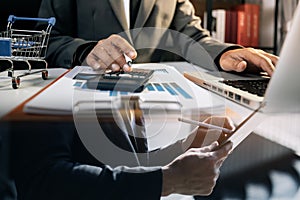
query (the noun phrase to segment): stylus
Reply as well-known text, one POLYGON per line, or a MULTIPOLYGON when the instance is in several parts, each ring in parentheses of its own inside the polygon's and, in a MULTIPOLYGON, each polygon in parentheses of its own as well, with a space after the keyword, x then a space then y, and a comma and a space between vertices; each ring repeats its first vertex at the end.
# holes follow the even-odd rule
POLYGON ((225 128, 210 124, 198 121, 190 120, 191 119, 178 118, 179 121, 190 124, 199 126, 207 128, 210 128, 220 130, 226 133, 232 133, 232 130, 227 129, 225 128))

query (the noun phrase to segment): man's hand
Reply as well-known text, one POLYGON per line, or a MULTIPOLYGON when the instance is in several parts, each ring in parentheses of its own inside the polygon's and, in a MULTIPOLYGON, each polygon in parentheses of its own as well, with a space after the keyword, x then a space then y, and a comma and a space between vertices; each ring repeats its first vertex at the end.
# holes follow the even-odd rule
POLYGON ((134 59, 137 57, 137 53, 135 50, 125 39, 118 35, 112 35, 106 39, 100 40, 97 44, 89 54, 86 59, 86 63, 90 66, 95 70, 103 70, 110 69, 113 71, 118 71, 122 68, 125 71, 130 71, 131 69, 126 62, 124 55, 125 54, 132 59, 134 59))
MULTIPOLYGON (((219 139, 223 139, 225 138, 221 136, 224 136, 229 133, 222 132, 221 130, 210 129, 206 128, 200 126, 195 133, 194 133, 190 135, 184 140, 183 139, 183 144, 185 148, 197 148, 208 145, 215 141, 219 139)), ((225 128, 229 130, 233 130, 236 128, 235 127, 232 120, 228 117, 224 116, 211 116, 213 117, 209 117, 203 121, 204 123, 211 124, 216 126, 225 128)))
POLYGON ((163 177, 163 181, 162 196, 166 196, 172 193, 176 193, 188 195, 208 195, 212 192, 218 178, 220 172, 219 170, 223 162, 227 158, 228 154, 232 147, 232 143, 228 143, 216 151, 212 151, 219 143, 215 142, 209 146, 201 148, 194 148, 190 149, 186 152, 178 157, 172 162, 166 166, 162 167, 163 177))
POLYGON ((278 57, 274 55, 268 53, 264 51, 252 48, 243 48, 241 49, 229 50, 222 54, 220 58, 220 63, 219 61, 221 68, 225 71, 232 71, 241 72, 246 71, 254 73, 257 73, 263 71, 267 72, 270 76, 272 75, 278 60, 278 57))

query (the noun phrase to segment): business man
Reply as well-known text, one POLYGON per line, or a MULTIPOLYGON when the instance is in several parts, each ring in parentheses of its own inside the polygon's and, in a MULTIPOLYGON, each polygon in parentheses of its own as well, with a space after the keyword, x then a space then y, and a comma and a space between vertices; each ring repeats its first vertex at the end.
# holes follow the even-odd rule
MULTIPOLYGON (((139 62, 154 62, 169 58, 168 51, 181 57, 197 64, 199 60, 194 47, 200 51, 204 50, 220 69, 227 70, 244 71, 245 69, 264 70, 271 74, 278 58, 262 51, 251 49, 246 49, 236 45, 224 44, 210 38, 208 33, 200 25, 200 19, 194 16, 194 11, 190 2, 186 0, 142 0, 130 11, 129 1, 117 0, 63 0, 43 0, 41 6, 39 17, 46 17, 54 16, 57 20, 50 39, 48 48, 47 59, 51 66, 71 67, 85 62, 97 70, 110 68, 115 71, 122 69, 131 70, 125 63, 124 54, 139 62), (128 30, 135 27, 134 31, 128 30)), ((37 133, 33 141, 26 138, 16 146, 25 151, 18 151, 16 155, 26 155, 19 162, 17 158, 16 181, 20 197, 24 199, 111 199, 157 199, 162 195, 174 193, 197 195, 207 195, 212 191, 219 172, 219 168, 230 150, 231 143, 216 151, 210 151, 216 147, 215 143, 207 147, 191 149, 181 155, 163 167, 135 168, 120 167, 113 169, 94 159, 88 154, 80 142, 74 142, 75 135, 68 137, 62 133, 63 137, 59 134, 59 130, 54 130, 46 137, 37 133), (38 149, 29 145, 33 143, 42 144, 38 149)), ((193 142, 192 147, 199 147, 199 144, 193 142)), ((202 53, 198 54, 202 59, 202 53)), ((41 130, 45 129, 42 125, 41 130)))
MULTIPOLYGON (((146 199, 153 200, 174 193, 193 195, 207 195, 211 193, 215 185, 220 172, 220 168, 232 147, 231 142, 218 150, 212 151, 217 147, 217 143, 199 148, 203 143, 205 136, 211 131, 204 128, 199 128, 195 135, 191 135, 175 144, 177 150, 179 143, 183 151, 188 146, 188 150, 163 166, 144 167, 144 165, 135 167, 128 167, 124 164, 113 168, 109 165, 95 158, 85 147, 71 124, 63 123, 39 122, 14 123, 10 130, 13 136, 12 141, 12 164, 19 200, 71 200, 124 199, 133 200, 146 199)), ((133 157, 139 152, 144 152, 145 147, 128 138, 130 130, 140 123, 135 119, 124 128, 120 128, 115 121, 105 119, 107 113, 98 116, 99 123, 105 134, 122 149, 132 152, 133 157)), ((234 128, 229 118, 219 117, 206 119, 205 122, 230 129, 234 128)), ((105 143, 101 140, 94 144, 101 147, 104 154, 109 154, 113 160, 119 156, 105 151, 105 143)), ((89 134, 88 130, 80 134, 89 134)), ((83 119, 83 123, 90 123, 83 119)), ((162 163, 167 161, 161 159, 162 163)), ((131 157, 126 157, 129 161, 131 157)), ((164 151, 163 149, 156 152, 164 151)))
MULTIPOLYGON (((117 70, 125 65, 124 53, 138 62, 149 62, 160 61, 165 58, 165 51, 158 50, 157 48, 174 52, 182 58, 199 65, 205 64, 205 57, 202 50, 206 50, 209 56, 220 70, 241 72, 246 70, 253 71, 266 71, 271 76, 278 58, 261 50, 249 48, 243 48, 237 45, 221 43, 209 37, 209 33, 200 26, 201 20, 194 15, 194 9, 189 0, 107 0, 103 1, 87 0, 67 0, 63 1, 55 0, 42 1, 41 9, 39 13, 40 17, 47 17, 52 16, 56 17, 57 21, 53 31, 48 50, 48 60, 52 66, 70 67, 73 65, 81 64, 87 57, 87 63, 96 69, 114 68, 112 70, 117 70), (193 40, 198 42, 199 46, 204 47, 197 53, 188 51, 192 42, 184 38, 183 35, 187 36, 193 40), (146 27, 155 27, 156 31, 152 29, 143 29, 146 27), (121 34, 120 38, 112 34, 121 34), (178 36, 174 32, 184 34, 178 36), (128 31, 133 29, 137 31, 128 31), (203 58, 202 61, 197 58, 203 58)), ((214 69, 212 65, 208 66, 204 65, 203 67, 214 69)), ((123 68, 127 71, 127 65, 123 68)))

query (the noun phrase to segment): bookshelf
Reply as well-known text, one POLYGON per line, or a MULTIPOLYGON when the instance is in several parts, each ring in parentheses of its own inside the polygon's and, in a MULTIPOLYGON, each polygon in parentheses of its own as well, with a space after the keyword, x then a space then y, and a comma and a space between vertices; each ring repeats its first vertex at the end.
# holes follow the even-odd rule
MULTIPOLYGON (((207 13, 206 20, 207 28, 211 33, 212 31, 212 22, 213 18, 212 13, 213 9, 230 9, 231 7, 245 3, 245 0, 191 0, 191 1, 194 5, 196 9, 196 14, 203 18, 203 13, 205 12, 207 13)), ((278 31, 278 26, 279 4, 279 0, 274 0, 275 2, 274 15, 274 27, 273 44, 270 46, 254 46, 252 47, 258 48, 277 54, 278 50, 278 34, 277 29, 278 31)))

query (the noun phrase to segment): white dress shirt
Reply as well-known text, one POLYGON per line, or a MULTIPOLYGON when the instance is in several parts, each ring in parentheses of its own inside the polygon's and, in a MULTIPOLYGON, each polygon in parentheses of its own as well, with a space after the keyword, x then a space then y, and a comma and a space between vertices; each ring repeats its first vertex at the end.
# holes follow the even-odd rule
POLYGON ((127 22, 128 27, 126 28, 130 29, 130 0, 123 0, 124 7, 126 20, 127 22))

